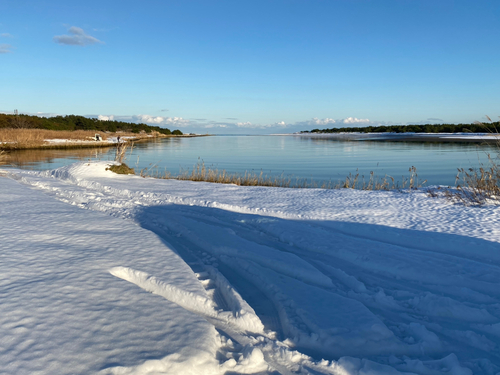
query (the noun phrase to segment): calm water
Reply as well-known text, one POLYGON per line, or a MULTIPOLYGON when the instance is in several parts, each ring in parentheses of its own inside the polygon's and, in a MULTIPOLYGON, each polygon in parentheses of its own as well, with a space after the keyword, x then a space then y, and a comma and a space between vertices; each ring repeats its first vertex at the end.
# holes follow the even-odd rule
MULTIPOLYGON (((482 163, 488 164, 487 153, 495 154, 495 148, 475 144, 453 143, 342 141, 327 139, 315 139, 292 136, 214 136, 194 138, 171 138, 136 144, 132 152, 127 153, 126 163, 137 170, 149 168, 153 174, 157 170, 161 172, 168 171, 173 175, 191 170, 196 163, 203 161, 205 166, 229 172, 247 172, 263 173, 270 176, 282 175, 287 178, 311 180, 319 184, 326 181, 336 182, 344 178, 350 173, 359 173, 366 176, 373 170, 377 176, 391 175, 401 182, 403 176, 407 177, 409 167, 416 166, 420 180, 428 179, 427 185, 441 184, 446 185, 454 185, 457 168, 477 167, 482 163)), ((11 154, 12 158, 8 167, 14 167, 30 169, 51 169, 72 163, 76 160, 114 160, 114 148, 106 149, 26 151, 11 154)))

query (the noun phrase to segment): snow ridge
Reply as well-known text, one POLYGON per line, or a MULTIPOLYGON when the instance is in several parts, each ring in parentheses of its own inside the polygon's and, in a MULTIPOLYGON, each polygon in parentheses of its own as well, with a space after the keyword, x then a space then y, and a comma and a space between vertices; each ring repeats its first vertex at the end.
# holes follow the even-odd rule
MULTIPOLYGON (((168 284, 144 272, 125 267, 114 267, 108 271, 114 276, 130 282, 149 292, 159 295, 175 303, 189 311, 193 312, 201 316, 220 320, 232 326, 234 329, 257 334, 263 334, 264 327, 258 318, 248 305, 231 312, 218 311, 214 309, 213 301, 207 298, 189 292, 168 284)), ((234 300, 235 299, 241 304, 241 297, 235 297, 236 291, 227 291, 230 287, 227 282, 219 281, 219 283, 225 283, 226 295, 231 294, 234 300)))

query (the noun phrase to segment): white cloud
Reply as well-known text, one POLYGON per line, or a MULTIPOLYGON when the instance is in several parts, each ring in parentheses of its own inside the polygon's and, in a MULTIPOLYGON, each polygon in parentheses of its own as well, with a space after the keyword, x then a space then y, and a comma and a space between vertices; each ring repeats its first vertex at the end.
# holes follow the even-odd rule
POLYGON ((362 123, 366 124, 370 123, 370 120, 368 119, 360 119, 352 117, 349 117, 340 121, 345 124, 360 124, 358 123, 364 124, 362 123))
POLYGON ((84 30, 78 27, 73 26, 68 29, 68 32, 73 35, 62 35, 53 37, 54 42, 65 45, 85 46, 103 42, 97 39, 96 38, 85 33, 84 30))
POLYGON ((57 113, 51 113, 41 112, 37 112, 33 115, 35 115, 39 117, 46 117, 46 118, 59 116, 59 114, 57 113))
POLYGON ((263 124, 265 125, 259 124, 255 124, 251 122, 238 122, 234 124, 230 125, 235 125, 239 128, 245 128, 262 129, 274 127, 286 127, 287 125, 284 121, 280 121, 272 124, 263 124))
POLYGON ((14 36, 9 33, 2 33, 1 35, 0 33, 0 37, 12 38, 14 36))
POLYGON ((0 54, 2 54, 11 53, 13 48, 10 44, 0 44, 0 54))
POLYGON ((190 121, 184 119, 180 117, 165 117, 161 116, 141 115, 132 116, 133 122, 142 122, 147 124, 162 125, 186 126, 190 124, 190 121))
POLYGON ((99 115, 98 118, 98 120, 105 121, 114 121, 114 116, 112 115, 108 116, 104 115, 99 115))
POLYGON ((96 117, 102 121, 119 121, 135 123, 144 123, 150 125, 159 126, 178 127, 187 126, 191 124, 191 122, 180 117, 171 117, 155 116, 144 114, 127 116, 117 115, 93 115, 90 117, 96 117))

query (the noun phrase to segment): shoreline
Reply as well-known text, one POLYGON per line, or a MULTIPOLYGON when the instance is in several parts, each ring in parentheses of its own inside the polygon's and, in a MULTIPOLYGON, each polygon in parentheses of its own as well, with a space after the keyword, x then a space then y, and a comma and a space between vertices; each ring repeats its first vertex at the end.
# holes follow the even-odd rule
POLYGON ((370 141, 407 142, 422 142, 445 143, 496 143, 500 141, 500 134, 474 133, 297 133, 292 135, 306 138, 329 139, 341 141, 370 141))
MULTIPOLYGON (((11 152, 11 151, 32 150, 58 150, 71 149, 94 148, 104 148, 116 146, 119 142, 115 140, 111 141, 108 140, 96 141, 61 139, 52 139, 50 140, 45 140, 43 144, 27 145, 19 144, 16 142, 8 142, 0 143, 0 151, 11 152)), ((188 134, 178 135, 165 135, 161 135, 140 137, 121 136, 124 142, 120 143, 127 143, 132 142, 136 143, 149 141, 160 138, 189 138, 211 136, 209 135, 188 134)), ((109 138, 116 138, 116 132, 115 134, 109 138)), ((100 134, 97 131, 96 134, 100 134)))

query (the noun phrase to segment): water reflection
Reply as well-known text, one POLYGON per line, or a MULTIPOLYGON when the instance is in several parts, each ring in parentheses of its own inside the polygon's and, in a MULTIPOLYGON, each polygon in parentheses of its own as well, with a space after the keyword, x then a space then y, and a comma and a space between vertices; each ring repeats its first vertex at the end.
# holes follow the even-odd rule
POLYGON ((5 154, 5 158, 0 159, 0 164, 4 167, 12 167, 26 169, 50 169, 69 164, 68 161, 87 160, 112 160, 114 155, 114 148, 110 147, 104 148, 91 148, 75 149, 53 150, 22 150, 9 152, 5 154))

